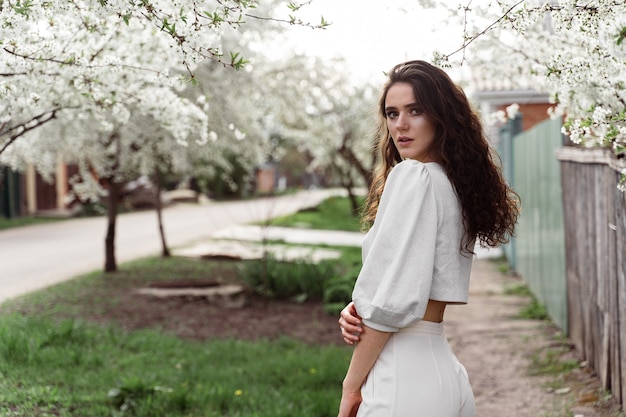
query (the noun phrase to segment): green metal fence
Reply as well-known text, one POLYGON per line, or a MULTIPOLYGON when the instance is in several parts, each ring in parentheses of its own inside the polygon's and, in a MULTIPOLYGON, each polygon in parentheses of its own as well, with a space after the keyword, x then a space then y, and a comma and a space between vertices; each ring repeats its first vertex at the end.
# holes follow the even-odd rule
MULTIPOLYGON (((522 121, 521 116, 517 115, 514 119, 509 120, 500 130, 500 141, 498 150, 500 158, 502 173, 507 182, 512 186, 515 184, 514 173, 514 168, 515 162, 513 141, 516 136, 522 132, 522 121)), ((516 243, 515 237, 507 244, 502 247, 508 262, 510 269, 517 272, 516 243)))
MULTIPOLYGON (((565 248, 560 168, 555 152, 562 144, 561 125, 560 120, 548 120, 527 131, 508 138, 504 137, 500 150, 505 175, 521 199, 522 209, 514 241, 504 249, 515 271, 521 275, 533 293, 545 307, 552 320, 564 331, 568 332, 567 297, 565 263, 565 248), (507 148, 506 139, 511 140, 507 148)), ((508 128, 515 131, 515 124, 508 128)))

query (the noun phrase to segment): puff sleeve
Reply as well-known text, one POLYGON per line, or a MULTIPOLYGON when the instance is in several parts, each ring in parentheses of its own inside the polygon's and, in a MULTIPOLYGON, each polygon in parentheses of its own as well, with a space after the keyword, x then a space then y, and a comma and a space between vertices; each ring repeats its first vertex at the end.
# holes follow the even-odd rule
POLYGON ((421 320, 424 316, 432 285, 437 234, 437 206, 432 182, 429 171, 423 163, 406 159, 394 167, 387 179, 374 223, 364 242, 363 251, 363 264, 353 291, 353 300, 364 325, 380 331, 394 332, 414 322, 421 320))

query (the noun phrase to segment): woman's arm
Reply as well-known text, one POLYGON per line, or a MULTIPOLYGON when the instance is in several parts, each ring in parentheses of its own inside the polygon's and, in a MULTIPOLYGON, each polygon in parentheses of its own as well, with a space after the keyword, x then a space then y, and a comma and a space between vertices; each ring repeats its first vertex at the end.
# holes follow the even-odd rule
POLYGON ((361 399, 360 389, 388 339, 391 333, 378 331, 368 327, 364 326, 362 335, 354 350, 347 374, 343 382, 342 398, 338 417, 352 417, 356 415, 361 399))

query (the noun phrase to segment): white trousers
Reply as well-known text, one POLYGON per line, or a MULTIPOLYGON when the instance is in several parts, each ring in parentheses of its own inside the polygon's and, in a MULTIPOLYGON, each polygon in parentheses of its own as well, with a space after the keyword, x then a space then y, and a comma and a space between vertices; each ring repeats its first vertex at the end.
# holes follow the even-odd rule
POLYGON ((361 389, 362 401, 356 417, 475 417, 474 397, 465 368, 458 360, 452 351, 445 335, 443 323, 420 321, 391 335, 374 365, 361 389))

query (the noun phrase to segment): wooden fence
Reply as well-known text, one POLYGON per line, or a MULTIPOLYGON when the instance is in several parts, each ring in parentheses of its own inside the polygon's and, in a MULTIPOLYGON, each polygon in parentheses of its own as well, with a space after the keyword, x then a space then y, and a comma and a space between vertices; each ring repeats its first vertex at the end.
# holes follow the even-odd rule
POLYGON ((626 161, 617 159, 607 150, 592 150, 564 147, 557 151, 557 156, 561 163, 562 190, 565 231, 569 337, 599 376, 605 388, 609 389, 622 405, 622 409, 626 409, 626 193, 617 190, 620 170, 626 169, 626 161))

